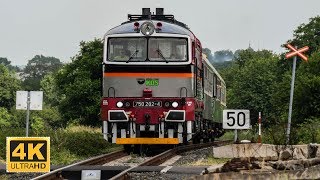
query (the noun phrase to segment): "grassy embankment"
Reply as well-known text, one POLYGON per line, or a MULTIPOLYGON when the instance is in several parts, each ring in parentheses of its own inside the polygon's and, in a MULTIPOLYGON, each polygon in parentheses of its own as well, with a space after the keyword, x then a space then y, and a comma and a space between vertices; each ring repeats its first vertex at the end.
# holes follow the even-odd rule
MULTIPOLYGON (((65 129, 47 130, 36 135, 32 131, 30 136, 43 137, 50 137, 51 151, 51 165, 62 165, 69 164, 73 162, 88 158, 97 155, 102 154, 121 149, 121 146, 114 145, 107 142, 103 139, 101 132, 101 128, 95 128, 83 126, 72 126, 65 129)), ((8 128, 0 130, 0 162, 5 163, 6 155, 6 137, 10 137, 25 136, 25 130, 23 129, 8 128)))

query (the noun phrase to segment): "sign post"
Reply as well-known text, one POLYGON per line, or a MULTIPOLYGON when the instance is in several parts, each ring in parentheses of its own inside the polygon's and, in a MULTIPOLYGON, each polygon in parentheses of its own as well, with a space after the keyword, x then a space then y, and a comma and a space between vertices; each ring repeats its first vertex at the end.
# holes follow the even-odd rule
POLYGON ((29 123, 30 109, 30 91, 28 91, 27 96, 27 109, 26 124, 26 137, 28 137, 29 133, 29 123))
POLYGON ((26 137, 30 136, 29 135, 29 124, 30 110, 42 110, 43 92, 44 91, 17 91, 16 94, 16 109, 19 110, 27 110, 26 121, 26 137))
POLYGON ((238 129, 250 129, 250 111, 248 110, 230 109, 226 110, 223 110, 223 129, 234 129, 234 135, 235 133, 234 141, 236 142, 238 139, 238 129))
POLYGON ((297 55, 303 59, 303 60, 307 61, 309 59, 304 55, 301 53, 304 52, 308 50, 309 48, 310 47, 306 46, 300 49, 297 49, 297 47, 293 47, 293 46, 289 44, 285 45, 291 50, 294 52, 290 52, 285 55, 285 56, 288 60, 289 58, 294 56, 293 62, 292 75, 291 85, 290 96, 289 108, 288 121, 286 136, 286 142, 287 146, 289 144, 290 136, 291 120, 292 112, 292 108, 294 89, 295 75, 296 67, 297 55))

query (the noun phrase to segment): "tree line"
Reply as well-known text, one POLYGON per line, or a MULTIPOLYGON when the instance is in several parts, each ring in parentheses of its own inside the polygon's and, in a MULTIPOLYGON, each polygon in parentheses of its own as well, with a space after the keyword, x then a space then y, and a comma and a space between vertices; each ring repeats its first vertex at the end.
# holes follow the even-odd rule
MULTIPOLYGON (((50 128, 63 127, 69 124, 79 124, 96 126, 101 124, 99 120, 100 113, 101 85, 102 80, 101 65, 103 53, 103 43, 99 38, 94 40, 80 43, 80 51, 72 58, 70 63, 64 64, 57 58, 38 55, 31 59, 20 75, 20 79, 16 77, 15 73, 18 69, 10 64, 7 58, 0 58, 0 127, 7 126, 17 126, 24 127, 25 112, 15 110, 15 90, 44 90, 44 111, 32 111, 31 117, 35 128, 50 127, 50 128)), ((285 59, 283 54, 276 54, 268 50, 261 50, 255 51, 251 48, 238 50, 234 53, 228 50, 212 53, 209 48, 204 48, 204 52, 222 75, 227 85, 227 102, 228 108, 249 109, 252 115, 253 124, 255 124, 260 110, 263 114, 265 127, 274 134, 285 132, 288 113, 288 108, 291 76, 292 60, 285 59)), ((293 110, 293 131, 297 130, 297 134, 303 132, 298 130, 302 128, 309 129, 303 137, 309 137, 320 138, 319 130, 311 131, 310 129, 320 126, 320 52, 319 48, 320 42, 320 16, 312 18, 308 23, 299 25, 293 34, 293 39, 289 39, 286 43, 291 43, 300 47, 307 45, 310 46, 308 64, 298 59, 293 110)), ((302 138, 292 138, 295 143, 302 138)), ((281 141, 274 136, 274 141, 281 141)))

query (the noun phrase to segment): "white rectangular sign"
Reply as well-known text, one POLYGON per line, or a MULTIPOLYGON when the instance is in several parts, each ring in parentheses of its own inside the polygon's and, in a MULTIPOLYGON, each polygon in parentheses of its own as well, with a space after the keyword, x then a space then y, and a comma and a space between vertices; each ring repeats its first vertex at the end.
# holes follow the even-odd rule
POLYGON ((30 91, 30 110, 42 110, 43 98, 43 91, 30 91))
POLYGON ((27 102, 28 92, 26 91, 16 91, 16 109, 19 110, 27 110, 27 102))
MULTIPOLYGON (((43 95, 43 91, 30 91, 30 110, 42 110, 43 95)), ((16 109, 21 110, 27 110, 28 92, 29 91, 17 91, 16 94, 16 109)))
POLYGON ((229 109, 227 110, 223 110, 223 129, 250 129, 250 112, 249 110, 235 109, 229 109))

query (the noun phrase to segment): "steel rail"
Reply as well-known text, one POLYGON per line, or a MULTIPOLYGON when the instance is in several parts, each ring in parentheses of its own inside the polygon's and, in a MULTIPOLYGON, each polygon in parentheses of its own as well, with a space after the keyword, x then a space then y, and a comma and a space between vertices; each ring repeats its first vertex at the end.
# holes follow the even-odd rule
POLYGON ((162 153, 157 155, 146 161, 141 163, 136 166, 129 168, 123 171, 110 179, 111 180, 122 180, 129 179, 129 177, 128 172, 129 172, 135 168, 141 166, 155 166, 159 165, 169 159, 175 155, 181 154, 181 153, 197 149, 213 146, 217 145, 221 145, 228 144, 234 141, 230 140, 226 140, 228 141, 218 141, 207 143, 198 144, 194 144, 183 146, 179 146, 172 149, 166 151, 162 153))
POLYGON ((37 177, 32 179, 33 180, 40 180, 44 179, 48 180, 59 179, 63 179, 62 175, 61 177, 61 172, 71 167, 82 165, 99 165, 107 163, 116 159, 118 159, 127 155, 124 150, 119 150, 121 151, 118 151, 106 154, 101 155, 88 159, 82 161, 69 165, 63 167, 37 177))

